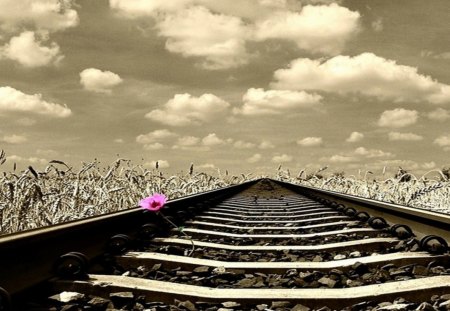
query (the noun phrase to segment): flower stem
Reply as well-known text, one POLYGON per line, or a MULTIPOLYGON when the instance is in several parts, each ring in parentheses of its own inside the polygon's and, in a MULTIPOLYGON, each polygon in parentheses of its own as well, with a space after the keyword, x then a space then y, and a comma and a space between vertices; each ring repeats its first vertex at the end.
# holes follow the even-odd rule
POLYGON ((161 212, 159 211, 158 213, 169 223, 176 228, 183 234, 187 237, 188 237, 192 245, 192 249, 190 251, 187 256, 189 256, 190 257, 193 253, 195 249, 195 245, 191 237, 184 232, 174 223, 161 212))

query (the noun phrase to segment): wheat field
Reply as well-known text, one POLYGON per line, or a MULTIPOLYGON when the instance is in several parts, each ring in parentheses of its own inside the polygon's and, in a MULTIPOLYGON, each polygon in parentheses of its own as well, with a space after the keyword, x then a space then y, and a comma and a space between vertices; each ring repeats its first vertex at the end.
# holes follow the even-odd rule
MULTIPOLYGON (((170 176, 163 172, 157 167, 149 169, 125 159, 118 159, 111 164, 103 167, 98 161, 83 163, 80 169, 76 170, 62 161, 51 160, 43 171, 37 171, 31 166, 21 172, 4 172, 0 178, 0 235, 27 230, 130 208, 136 207, 139 200, 154 193, 162 193, 171 199, 237 184, 261 177, 250 174, 233 175, 223 174, 219 171, 214 175, 194 171, 194 164, 190 166, 188 172, 170 176)), ((402 174, 383 180, 358 179, 334 173, 327 177, 323 176, 324 168, 306 175, 303 169, 296 177, 292 177, 289 170, 283 170, 280 166, 273 176, 267 176, 283 181, 350 194, 377 200, 433 210, 439 212, 450 213, 450 183, 443 171, 438 171, 440 179, 417 178, 411 174, 402 174)), ((5 164, 6 158, 3 150, 0 154, 0 165, 5 164)))

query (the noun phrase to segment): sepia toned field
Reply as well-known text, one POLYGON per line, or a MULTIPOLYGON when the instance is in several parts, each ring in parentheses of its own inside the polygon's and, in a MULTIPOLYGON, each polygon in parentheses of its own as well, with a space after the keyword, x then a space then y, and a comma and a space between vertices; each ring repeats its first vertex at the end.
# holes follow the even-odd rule
POLYGON ((327 177, 323 176, 322 172, 326 167, 313 173, 304 176, 304 171, 300 171, 297 177, 291 177, 289 171, 278 170, 277 179, 288 182, 357 196, 397 204, 435 211, 435 212, 450 213, 450 181, 448 177, 448 170, 432 170, 419 177, 407 172, 399 167, 398 173, 394 176, 375 179, 370 177, 373 172, 367 171, 361 179, 354 176, 347 176, 343 173, 333 173, 327 177))
MULTIPOLYGON (((84 163, 79 170, 75 170, 64 162, 56 160, 50 161, 43 171, 37 171, 31 166, 23 172, 5 172, 0 178, 0 234, 6 234, 36 228, 135 207, 139 200, 154 193, 163 193, 171 199, 240 183, 259 177, 249 174, 240 176, 217 173, 213 176, 202 172, 195 172, 192 164, 188 173, 169 176, 156 168, 148 169, 124 159, 118 159, 110 165, 104 167, 98 162, 84 163)), ((450 183, 442 171, 435 171, 433 175, 441 178, 416 177, 408 173, 382 180, 357 179, 353 177, 346 177, 342 174, 332 174, 327 177, 323 177, 323 169, 305 176, 302 170, 297 177, 291 177, 289 171, 284 171, 280 167, 273 176, 267 176, 283 181, 350 194, 373 199, 441 212, 450 212, 450 183)))

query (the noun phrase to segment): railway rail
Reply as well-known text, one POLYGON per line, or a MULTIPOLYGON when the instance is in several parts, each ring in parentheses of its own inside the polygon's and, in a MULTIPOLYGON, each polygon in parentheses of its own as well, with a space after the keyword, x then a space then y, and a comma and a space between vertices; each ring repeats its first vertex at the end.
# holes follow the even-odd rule
POLYGON ((60 225, 0 237, 0 310, 215 310, 302 310, 450 310, 450 259, 448 243, 450 239, 450 216, 266 179, 261 179, 239 185, 170 201, 163 210, 164 217, 138 208, 60 225), (167 220, 179 226, 174 228, 167 220))

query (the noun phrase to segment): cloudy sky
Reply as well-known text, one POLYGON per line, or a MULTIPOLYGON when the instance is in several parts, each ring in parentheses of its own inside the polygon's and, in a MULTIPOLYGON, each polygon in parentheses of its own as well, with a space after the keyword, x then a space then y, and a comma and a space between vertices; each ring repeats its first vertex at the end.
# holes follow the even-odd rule
POLYGON ((419 173, 450 165, 450 4, 448 0, 433 0, 432 4, 421 0, 238 0, 73 0, 0 0, 0 148, 5 150, 10 160, 1 169, 10 170, 14 162, 23 167, 29 164, 42 167, 51 159, 63 160, 73 165, 96 158, 107 165, 119 156, 150 166, 156 160, 170 172, 187 171, 192 161, 198 169, 218 169, 239 172, 273 173, 280 164, 295 173, 304 168, 311 170, 327 165, 330 171, 346 171, 349 175, 361 170, 381 171, 385 165, 394 173, 399 166, 419 173))

